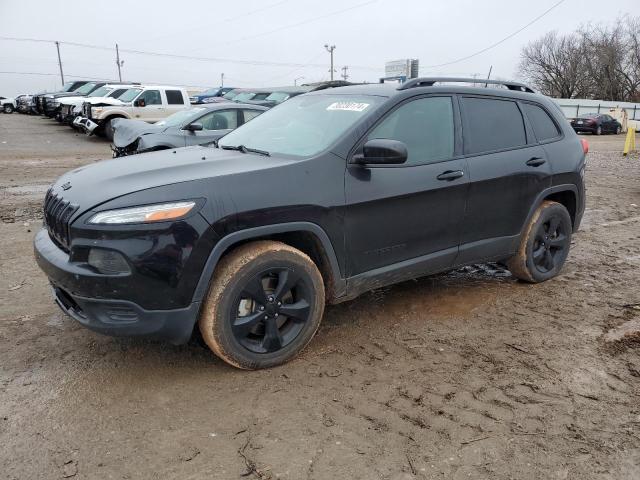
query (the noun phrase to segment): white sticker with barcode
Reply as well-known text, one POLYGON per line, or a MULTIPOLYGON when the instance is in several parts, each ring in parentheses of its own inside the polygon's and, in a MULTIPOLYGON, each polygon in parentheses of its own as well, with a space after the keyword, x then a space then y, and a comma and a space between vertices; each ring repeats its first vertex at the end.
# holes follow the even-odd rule
POLYGON ((346 111, 350 111, 361 112, 365 110, 370 104, 366 103, 350 102, 334 102, 325 109, 331 111, 337 110, 346 111))

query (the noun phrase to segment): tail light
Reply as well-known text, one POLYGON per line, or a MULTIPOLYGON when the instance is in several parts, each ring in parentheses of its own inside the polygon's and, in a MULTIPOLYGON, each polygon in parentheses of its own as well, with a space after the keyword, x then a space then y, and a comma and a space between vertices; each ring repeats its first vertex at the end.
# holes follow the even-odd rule
POLYGON ((585 155, 589 152, 589 144, 587 140, 583 138, 581 138, 580 141, 582 145, 583 151, 585 155))

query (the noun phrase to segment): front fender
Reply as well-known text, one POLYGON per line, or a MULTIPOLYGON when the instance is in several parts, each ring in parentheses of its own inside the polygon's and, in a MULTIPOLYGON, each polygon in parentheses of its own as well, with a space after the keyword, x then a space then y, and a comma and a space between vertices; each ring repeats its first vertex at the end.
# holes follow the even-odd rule
POLYGON ((203 300, 208 291, 210 282, 216 267, 221 257, 229 248, 238 243, 253 239, 262 238, 269 235, 302 231, 314 234, 320 241, 327 256, 331 270, 334 297, 338 298, 346 295, 346 282, 341 276, 338 261, 332 243, 324 230, 316 224, 308 222, 293 222, 269 225, 251 228, 232 233, 220 239, 210 253, 196 288, 192 301, 199 302, 203 300))

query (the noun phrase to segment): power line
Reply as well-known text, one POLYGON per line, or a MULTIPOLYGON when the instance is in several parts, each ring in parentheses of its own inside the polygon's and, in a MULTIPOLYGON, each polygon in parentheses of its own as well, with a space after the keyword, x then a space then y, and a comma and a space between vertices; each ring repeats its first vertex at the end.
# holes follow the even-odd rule
POLYGON ((510 39, 530 26, 545 16, 565 1, 566 0, 560 0, 540 15, 535 18, 524 26, 518 30, 489 46, 478 51, 474 53, 450 62, 443 63, 434 65, 427 65, 421 67, 423 68, 434 68, 446 66, 461 62, 469 59, 486 52, 503 43, 510 39))

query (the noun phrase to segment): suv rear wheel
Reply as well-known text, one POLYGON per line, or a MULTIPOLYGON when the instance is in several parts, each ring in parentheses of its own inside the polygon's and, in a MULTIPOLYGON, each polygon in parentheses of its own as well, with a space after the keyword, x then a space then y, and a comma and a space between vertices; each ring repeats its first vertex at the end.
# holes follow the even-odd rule
POLYGON ((288 361, 300 352, 310 341, 320 325, 325 303, 324 285, 321 275, 313 261, 304 253, 284 243, 273 241, 256 241, 239 247, 223 257, 215 272, 199 321, 199 327, 205 342, 214 353, 230 365, 245 369, 256 369, 272 367, 288 361))
POLYGON ((570 216, 566 208, 557 202, 549 201, 544 201, 535 212, 520 240, 520 245, 516 254, 508 260, 507 265, 512 274, 517 278, 526 282, 537 283, 550 279, 559 273, 568 255, 570 247, 572 230, 572 224, 570 216))

